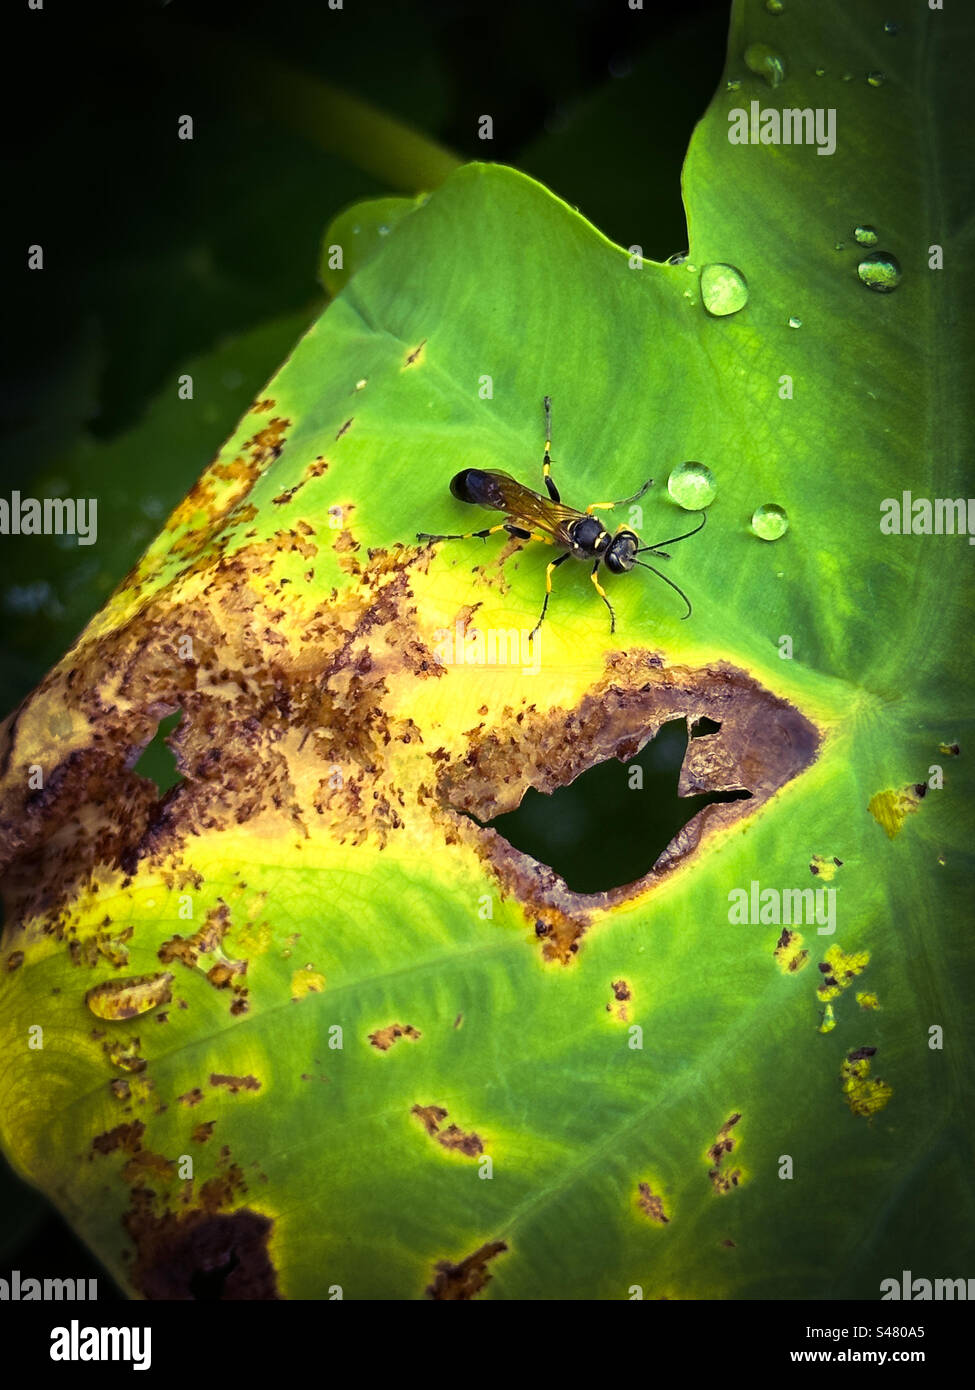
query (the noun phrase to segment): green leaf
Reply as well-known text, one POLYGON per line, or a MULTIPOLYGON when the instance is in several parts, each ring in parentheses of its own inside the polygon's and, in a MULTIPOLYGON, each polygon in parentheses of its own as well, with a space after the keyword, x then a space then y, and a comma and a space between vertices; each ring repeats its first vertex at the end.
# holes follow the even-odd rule
POLYGON ((962 711, 972 604, 964 536, 882 534, 882 502, 901 495, 961 497, 969 448, 960 360, 949 350, 969 234, 958 186, 965 19, 927 13, 885 35, 886 5, 769 12, 759 4, 735 9, 725 90, 696 129, 685 171, 690 263, 640 265, 530 178, 501 167, 466 166, 399 224, 305 336, 132 574, 7 728, 1 815, 9 860, 2 969, 0 1135, 15 1165, 52 1196, 121 1282, 147 1297, 194 1296, 204 1278, 224 1296, 571 1298, 877 1298, 883 1277, 954 1275, 971 1255, 970 1121, 962 1119, 967 944, 960 931, 971 869, 970 719, 962 711), (626 796, 626 765, 664 721, 721 724, 687 746, 681 795, 748 787, 752 800, 705 807, 642 880, 609 894, 577 895, 481 825, 517 805, 528 786, 549 793, 616 755, 626 796), (494 538, 418 547, 414 533, 465 531, 485 523, 446 490, 460 468, 500 468, 540 485, 543 394, 553 397, 553 475, 572 506, 628 495, 654 476, 641 516, 621 514, 650 543, 691 527, 664 484, 677 464, 701 461, 718 482, 707 526, 658 565, 692 595, 694 615, 652 574, 608 577, 617 632, 581 565, 560 568, 538 645, 520 644, 537 619, 550 550, 494 538), (837 150, 729 142, 729 109, 760 105, 836 108, 837 150), (182 781, 165 796, 130 770, 166 714, 183 713, 171 740, 182 781), (819 891, 820 919, 736 921, 756 890, 819 891), (853 227, 871 222, 904 274, 890 295, 861 282, 853 227), (701 284, 732 284, 714 265, 733 267, 749 286, 745 307, 722 317, 704 311, 701 284), (487 635, 516 630, 517 659, 471 665, 472 627, 487 635), (753 43, 776 47, 786 77, 774 88, 743 61, 753 43), (765 542, 749 526, 755 508, 772 502, 788 512, 789 531, 765 542), (930 245, 944 246, 944 271, 928 270, 930 245))

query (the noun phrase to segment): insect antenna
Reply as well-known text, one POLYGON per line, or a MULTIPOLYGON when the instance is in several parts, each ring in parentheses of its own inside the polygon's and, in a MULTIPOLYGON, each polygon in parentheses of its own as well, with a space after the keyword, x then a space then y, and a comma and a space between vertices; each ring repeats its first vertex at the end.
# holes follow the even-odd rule
MULTIPOLYGON (((674 582, 661 572, 645 562, 637 560, 636 564, 651 571, 661 579, 681 596, 687 607, 687 612, 682 620, 685 620, 690 617, 693 610, 690 601, 682 589, 674 582)), ((645 549, 651 549, 650 546, 645 549)))
MULTIPOLYGON (((644 547, 639 547, 636 553, 642 553, 650 551, 660 554, 659 547, 668 544, 672 544, 698 533, 703 527, 706 521, 707 513, 702 511, 700 523, 689 531, 678 536, 663 540, 652 545, 644 547)), ((667 555, 662 558, 669 558, 667 555)))

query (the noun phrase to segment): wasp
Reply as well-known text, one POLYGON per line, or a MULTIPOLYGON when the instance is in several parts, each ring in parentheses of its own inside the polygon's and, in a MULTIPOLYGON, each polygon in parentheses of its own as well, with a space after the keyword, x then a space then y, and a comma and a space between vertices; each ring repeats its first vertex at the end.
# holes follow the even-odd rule
POLYGON ((612 502, 593 502, 582 512, 564 504, 551 474, 551 397, 543 398, 546 432, 542 468, 547 497, 527 487, 504 471, 467 468, 456 474, 449 484, 452 495, 462 502, 505 513, 505 520, 496 525, 467 533, 440 535, 416 533, 419 541, 435 542, 487 537, 502 530, 517 539, 537 541, 562 548, 564 552, 547 565, 545 597, 539 619, 530 636, 534 637, 543 623, 552 591, 552 575, 569 558, 592 563, 590 579, 611 614, 611 633, 615 632, 615 612, 598 578, 601 565, 612 574, 625 574, 636 565, 650 570, 679 594, 687 607, 684 619, 691 617, 692 605, 681 588, 660 571, 636 556, 648 553, 657 558, 671 558, 659 547, 672 544, 696 534, 705 524, 706 514, 702 513, 700 523, 690 531, 645 547, 636 533, 622 524, 612 535, 593 512, 636 503, 654 483, 649 478, 633 496, 612 502))

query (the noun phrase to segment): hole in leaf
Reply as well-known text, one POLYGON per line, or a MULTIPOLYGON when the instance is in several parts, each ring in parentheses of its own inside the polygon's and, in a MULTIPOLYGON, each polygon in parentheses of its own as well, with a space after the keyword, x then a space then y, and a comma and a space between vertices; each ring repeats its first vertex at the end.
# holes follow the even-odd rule
POLYGON ((178 771, 175 755, 165 742, 166 737, 178 726, 182 716, 182 711, 178 710, 160 721, 155 734, 140 756, 133 769, 135 773, 154 782, 161 797, 173 787, 181 783, 184 779, 178 771))
MULTIPOLYGON (((622 763, 614 757, 584 772, 570 784, 546 795, 529 786, 517 810, 499 816, 487 823, 517 849, 553 869, 573 891, 583 893, 603 892, 636 881, 650 870, 666 847, 693 816, 709 804, 751 798, 751 792, 742 789, 678 798, 678 780, 688 741, 686 720, 667 722, 639 754, 622 763)), ((718 725, 705 732, 717 732, 718 725)))
POLYGON ((690 734, 691 738, 696 738, 703 737, 719 732, 722 726, 720 722, 716 722, 706 717, 701 717, 695 721, 691 726, 690 734))
POLYGON ((223 1299, 227 1280, 240 1263, 235 1252, 231 1251, 230 1256, 223 1264, 215 1268, 207 1270, 198 1269, 192 1275, 189 1282, 190 1295, 196 1301, 215 1301, 223 1299))

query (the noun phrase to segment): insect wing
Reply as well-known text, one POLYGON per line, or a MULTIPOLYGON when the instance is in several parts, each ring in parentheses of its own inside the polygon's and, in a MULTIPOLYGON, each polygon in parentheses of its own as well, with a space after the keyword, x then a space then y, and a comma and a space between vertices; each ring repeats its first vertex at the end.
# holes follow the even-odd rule
POLYGON ((569 544, 565 528, 567 523, 580 517, 581 513, 577 510, 554 501, 528 488, 506 473, 498 470, 485 471, 480 474, 485 481, 484 492, 496 500, 484 501, 480 504, 508 513, 512 520, 522 522, 553 537, 561 543, 569 544))

